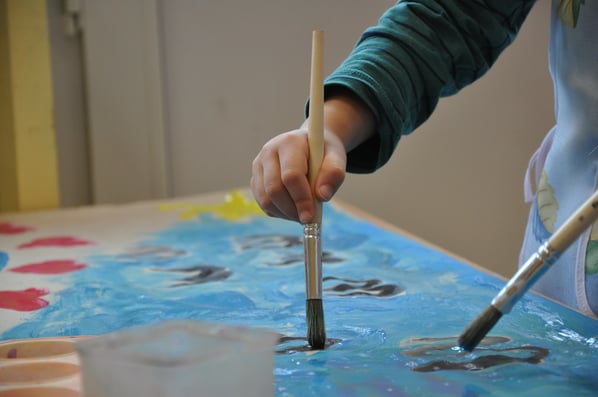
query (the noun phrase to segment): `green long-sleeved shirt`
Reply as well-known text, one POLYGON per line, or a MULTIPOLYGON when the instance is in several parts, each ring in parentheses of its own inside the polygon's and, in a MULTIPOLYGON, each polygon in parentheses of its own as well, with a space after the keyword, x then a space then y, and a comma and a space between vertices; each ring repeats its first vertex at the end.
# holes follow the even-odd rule
POLYGON ((348 153, 348 171, 358 173, 371 172, 385 164, 392 154, 401 136, 414 130, 430 116, 440 97, 451 95, 483 75, 495 61, 503 50, 512 42, 533 5, 535 0, 443 0, 439 1, 421 0, 417 1, 400 1, 383 15, 377 25, 366 30, 361 37, 350 55, 326 80, 326 90, 335 85, 341 85, 353 91, 373 112, 377 125, 377 132, 374 137, 348 153))

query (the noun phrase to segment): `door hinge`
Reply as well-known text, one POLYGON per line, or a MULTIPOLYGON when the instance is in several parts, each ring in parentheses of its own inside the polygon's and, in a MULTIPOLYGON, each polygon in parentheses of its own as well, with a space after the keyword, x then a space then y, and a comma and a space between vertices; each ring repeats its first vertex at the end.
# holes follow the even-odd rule
POLYGON ((81 18, 82 4, 82 0, 62 0, 63 8, 63 31, 66 36, 72 37, 77 35, 81 33, 83 29, 81 18))

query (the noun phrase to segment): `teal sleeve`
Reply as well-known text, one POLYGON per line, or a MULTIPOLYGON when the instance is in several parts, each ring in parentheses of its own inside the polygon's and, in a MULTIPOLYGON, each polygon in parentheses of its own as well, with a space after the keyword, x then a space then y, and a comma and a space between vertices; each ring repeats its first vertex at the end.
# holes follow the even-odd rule
POLYGON ((431 1, 422 0, 418 1, 400 1, 386 12, 380 19, 377 25, 366 30, 355 46, 349 57, 326 79, 325 90, 340 85, 352 90, 373 111, 377 124, 377 132, 374 137, 348 153, 347 171, 357 173, 371 172, 385 164, 392 154, 401 136, 411 132, 427 119, 435 108, 440 97, 451 95, 483 75, 495 61, 501 52, 511 43, 534 3, 530 0, 445 0, 431 1))

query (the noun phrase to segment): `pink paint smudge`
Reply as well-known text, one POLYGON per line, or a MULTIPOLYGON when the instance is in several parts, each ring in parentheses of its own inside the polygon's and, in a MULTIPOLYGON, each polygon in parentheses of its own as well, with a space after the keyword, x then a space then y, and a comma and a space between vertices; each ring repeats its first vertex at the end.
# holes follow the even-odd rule
POLYGON ((17 248, 21 249, 25 248, 42 247, 67 247, 87 245, 94 245, 95 243, 85 240, 74 237, 64 236, 60 236, 58 237, 52 237, 42 238, 36 239, 30 242, 19 245, 17 248))
POLYGON ((12 359, 17 358, 17 349, 15 348, 11 348, 7 353, 7 357, 8 359, 12 359))
POLYGON ((40 309, 49 305, 49 302, 39 297, 46 295, 50 292, 44 289, 28 288, 29 289, 14 291, 0 291, 0 308, 9 309, 17 311, 32 311, 40 309))
POLYGON ((6 223, 0 223, 0 234, 17 234, 24 233, 26 232, 35 230, 34 228, 26 226, 18 225, 8 222, 4 222, 6 223))
POLYGON ((46 261, 28 264, 9 269, 11 272, 24 273, 47 274, 60 274, 80 270, 86 268, 86 264, 77 263, 73 260, 50 260, 46 261))

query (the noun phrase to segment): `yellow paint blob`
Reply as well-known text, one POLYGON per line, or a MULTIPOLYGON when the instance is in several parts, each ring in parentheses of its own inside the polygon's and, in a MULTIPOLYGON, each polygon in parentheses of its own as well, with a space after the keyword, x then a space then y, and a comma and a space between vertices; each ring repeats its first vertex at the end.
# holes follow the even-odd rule
POLYGON ((236 221, 244 219, 250 216, 265 216, 265 214, 253 199, 248 198, 240 191, 233 191, 226 194, 224 199, 224 203, 216 204, 203 205, 188 203, 177 203, 160 205, 159 209, 162 211, 182 211, 181 219, 186 220, 193 219, 203 213, 213 213, 222 218, 232 221, 236 221))

